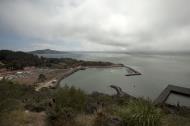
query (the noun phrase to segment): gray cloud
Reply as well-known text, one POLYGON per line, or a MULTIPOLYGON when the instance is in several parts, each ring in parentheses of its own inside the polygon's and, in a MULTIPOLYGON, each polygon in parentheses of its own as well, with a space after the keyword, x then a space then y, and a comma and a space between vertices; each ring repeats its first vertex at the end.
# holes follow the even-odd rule
POLYGON ((26 37, 38 40, 32 45, 37 45, 41 48, 51 47, 57 48, 57 45, 61 45, 58 47, 61 51, 61 47, 66 50, 65 45, 70 45, 70 49, 79 50, 112 50, 121 51, 119 50, 133 51, 137 50, 140 51, 147 50, 154 51, 152 50, 161 51, 181 51, 183 50, 190 51, 190 7, 189 9, 190 1, 188 0, 122 0, 63 0, 1 0, 0 3, 0 25, 0 33, 6 31, 10 31, 21 37, 26 37))

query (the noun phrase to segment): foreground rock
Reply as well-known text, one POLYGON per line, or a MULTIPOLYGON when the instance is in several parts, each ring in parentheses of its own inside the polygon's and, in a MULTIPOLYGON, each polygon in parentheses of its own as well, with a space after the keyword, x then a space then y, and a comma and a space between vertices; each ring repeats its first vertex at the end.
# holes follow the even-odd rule
POLYGON ((117 96, 122 97, 126 96, 129 97, 134 98, 134 97, 123 91, 119 86, 111 85, 109 86, 114 89, 117 93, 117 96))

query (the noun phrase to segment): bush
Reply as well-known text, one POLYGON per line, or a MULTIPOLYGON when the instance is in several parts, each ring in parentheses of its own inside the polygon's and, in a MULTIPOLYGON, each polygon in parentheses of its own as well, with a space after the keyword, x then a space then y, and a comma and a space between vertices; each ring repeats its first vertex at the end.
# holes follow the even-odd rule
POLYGON ((108 124, 108 119, 109 119, 107 115, 105 113, 101 112, 99 112, 99 114, 98 112, 94 122, 93 126, 107 126, 108 124))
POLYGON ((75 122, 74 118, 76 117, 77 113, 84 111, 86 102, 86 96, 84 92, 79 89, 72 87, 65 86, 65 87, 57 89, 57 90, 54 95, 54 99, 53 101, 55 102, 51 107, 48 112, 49 119, 50 123, 54 126, 60 126, 64 125, 65 126, 69 126, 76 125, 75 122))
POLYGON ((61 109, 66 107, 67 108, 71 108, 76 111, 83 111, 85 107, 86 99, 86 95, 82 90, 78 89, 74 88, 76 87, 70 87, 66 86, 62 88, 59 88, 56 92, 54 96, 55 100, 56 108, 61 110, 61 109))
POLYGON ((190 126, 190 118, 188 117, 181 116, 177 114, 169 114, 164 116, 163 116, 162 120, 161 118, 162 126, 190 126))
POLYGON ((62 125, 67 126, 71 126, 75 123, 74 119, 76 115, 76 113, 70 108, 62 107, 64 108, 55 109, 49 110, 47 114, 48 114, 49 122, 52 126, 64 126, 62 125))
POLYGON ((3 126, 24 126, 28 125, 28 123, 29 119, 27 114, 22 110, 16 110, 9 112, 5 113, 2 115, 0 115, 0 125, 3 126))
POLYGON ((46 77, 44 74, 40 74, 38 77, 38 81, 41 82, 43 82, 48 79, 46 77))
POLYGON ((5 80, 1 80, 3 81, 0 81, 0 113, 2 110, 6 110, 6 111, 10 109, 15 108, 20 106, 30 110, 32 111, 36 111, 37 112, 45 110, 47 108, 49 100, 52 96, 52 91, 47 90, 47 91, 36 92, 33 88, 25 85, 22 85, 5 80))
POLYGON ((89 100, 101 103, 105 103, 103 104, 108 105, 113 104, 114 101, 113 101, 112 97, 111 97, 108 95, 102 93, 96 92, 94 92, 90 95, 89 100))
POLYGON ((7 98, 16 99, 21 99, 34 92, 34 91, 31 87, 23 85, 20 85, 10 81, 5 80, 1 80, 3 81, 0 81, 0 101, 6 100, 7 98))
POLYGON ((94 122, 97 116, 95 115, 97 114, 89 114, 81 113, 83 114, 78 114, 76 118, 75 117, 75 121, 77 125, 74 126, 94 126, 95 122, 94 122))
POLYGON ((7 99, 5 100, 0 102, 0 115, 4 113, 5 113, 16 110, 21 110, 25 107, 23 105, 20 101, 13 99, 7 99))
POLYGON ((128 126, 158 126, 160 125, 161 111, 161 110, 157 108, 149 101, 148 101, 141 99, 136 99, 138 100, 133 100, 129 101, 128 105, 120 107, 117 109, 117 113, 122 119, 124 124, 128 126))

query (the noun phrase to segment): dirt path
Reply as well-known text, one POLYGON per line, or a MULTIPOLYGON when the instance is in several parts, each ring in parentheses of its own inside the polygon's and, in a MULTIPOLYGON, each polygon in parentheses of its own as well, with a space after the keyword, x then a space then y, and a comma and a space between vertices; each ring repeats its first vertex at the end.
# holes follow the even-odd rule
POLYGON ((56 87, 57 81, 56 79, 51 79, 53 80, 50 80, 46 82, 39 83, 36 85, 38 85, 35 89, 36 91, 40 91, 40 89, 44 88, 48 88, 53 87, 51 88, 56 87))

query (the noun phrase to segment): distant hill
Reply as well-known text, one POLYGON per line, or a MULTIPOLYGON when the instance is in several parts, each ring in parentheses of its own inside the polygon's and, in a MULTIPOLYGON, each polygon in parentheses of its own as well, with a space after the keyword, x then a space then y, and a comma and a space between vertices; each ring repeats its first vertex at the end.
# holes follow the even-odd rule
POLYGON ((29 52, 29 53, 36 54, 62 54, 67 52, 62 51, 58 51, 49 49, 45 49, 43 50, 37 50, 29 52))

